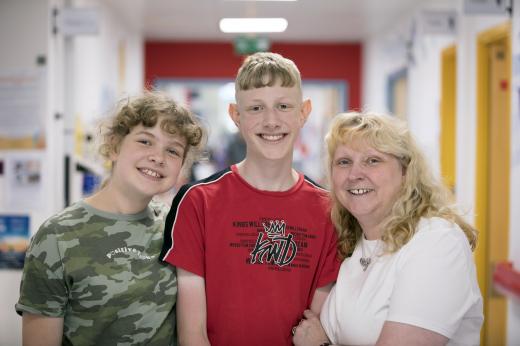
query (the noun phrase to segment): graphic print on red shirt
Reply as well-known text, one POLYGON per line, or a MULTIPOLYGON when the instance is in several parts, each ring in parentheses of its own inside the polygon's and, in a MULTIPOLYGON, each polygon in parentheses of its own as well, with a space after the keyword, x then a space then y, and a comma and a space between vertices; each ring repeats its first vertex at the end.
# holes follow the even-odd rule
POLYGON ((302 316, 303 311, 310 306, 315 289, 335 281, 339 267, 336 252, 336 235, 330 220, 328 193, 302 175, 290 190, 279 192, 263 191, 254 188, 239 176, 237 169, 233 166, 204 180, 183 187, 176 196, 166 222, 165 237, 161 259, 167 262, 204 278, 206 286, 207 320, 208 335, 212 345, 291 345, 291 328, 302 316))

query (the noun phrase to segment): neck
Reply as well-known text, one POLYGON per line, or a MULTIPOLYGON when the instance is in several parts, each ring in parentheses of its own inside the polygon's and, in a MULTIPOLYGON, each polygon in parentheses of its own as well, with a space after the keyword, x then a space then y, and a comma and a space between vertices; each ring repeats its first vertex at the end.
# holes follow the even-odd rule
POLYGON ((246 159, 236 165, 240 176, 251 185, 260 190, 269 191, 285 191, 290 189, 298 180, 298 173, 292 168, 291 164, 281 164, 278 162, 269 161, 260 163, 250 161, 246 159))
POLYGON ((381 223, 375 224, 366 223, 362 223, 358 220, 359 223, 363 232, 363 236, 368 240, 373 240, 380 239, 382 236, 382 225, 381 223))
POLYGON ((135 196, 130 196, 129 194, 119 190, 111 181, 105 187, 93 195, 85 199, 85 202, 97 209, 107 212, 121 214, 135 214, 144 210, 150 202, 151 198, 138 198, 135 196))

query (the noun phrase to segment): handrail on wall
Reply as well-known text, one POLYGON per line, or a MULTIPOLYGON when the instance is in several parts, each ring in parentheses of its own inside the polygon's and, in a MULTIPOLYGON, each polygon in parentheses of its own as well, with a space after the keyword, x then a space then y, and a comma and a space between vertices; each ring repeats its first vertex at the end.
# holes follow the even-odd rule
POLYGON ((514 269, 512 262, 501 262, 496 264, 495 269, 493 275, 493 283, 496 289, 508 297, 514 298, 518 302, 520 302, 520 272, 514 269))

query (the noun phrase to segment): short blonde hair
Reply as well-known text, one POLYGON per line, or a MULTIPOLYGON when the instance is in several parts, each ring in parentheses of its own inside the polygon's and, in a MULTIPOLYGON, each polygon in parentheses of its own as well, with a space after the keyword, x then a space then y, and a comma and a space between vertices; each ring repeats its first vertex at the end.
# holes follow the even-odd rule
MULTIPOLYGON (((465 234, 472 249, 476 247, 477 237, 477 231, 465 221, 450 202, 452 198, 450 191, 439 181, 433 177, 426 161, 411 135, 405 123, 392 116, 380 114, 351 112, 339 114, 333 119, 330 129, 326 136, 327 154, 327 164, 330 180, 335 151, 339 145, 348 144, 355 140, 361 140, 368 145, 379 151, 396 157, 404 169, 405 177, 402 190, 391 211, 391 215, 386 221, 382 238, 386 245, 386 251, 391 252, 397 251, 413 237, 418 223, 421 217, 441 217, 458 224, 465 234)), ((338 253, 341 258, 345 258, 353 252, 355 245, 362 235, 362 230, 358 222, 352 214, 342 206, 332 188, 331 194, 333 203, 331 216, 338 232, 338 253)))
POLYGON ((249 56, 245 59, 242 65, 239 69, 235 82, 235 92, 270 86, 280 83, 282 87, 290 87, 297 86, 301 91, 301 76, 297 67, 293 61, 282 56, 280 54, 268 52, 260 52, 249 56))
POLYGON ((110 160, 111 154, 118 152, 121 144, 125 136, 128 135, 135 126, 142 125, 145 127, 153 127, 160 121, 160 128, 165 132, 172 135, 176 135, 185 139, 187 145, 185 149, 183 160, 183 166, 188 169, 202 152, 202 147, 206 137, 206 132, 199 121, 194 114, 184 107, 178 104, 164 93, 156 91, 145 91, 142 95, 131 98, 127 98, 119 102, 115 115, 102 125, 101 129, 103 138, 99 149, 100 153, 105 159, 110 160))

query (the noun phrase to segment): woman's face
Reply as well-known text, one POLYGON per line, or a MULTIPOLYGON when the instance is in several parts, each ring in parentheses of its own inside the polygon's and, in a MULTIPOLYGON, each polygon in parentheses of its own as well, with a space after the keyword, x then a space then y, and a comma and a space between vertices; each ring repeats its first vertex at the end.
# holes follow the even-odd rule
POLYGON ((401 190, 404 179, 404 170, 401 164, 395 156, 381 152, 360 140, 355 140, 350 143, 338 146, 334 154, 332 164, 332 187, 339 201, 358 221, 363 228, 377 226, 387 217, 401 190))

